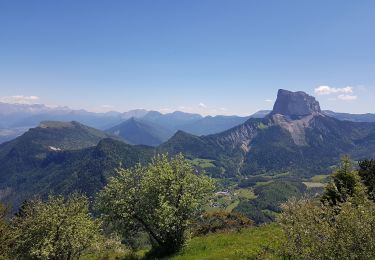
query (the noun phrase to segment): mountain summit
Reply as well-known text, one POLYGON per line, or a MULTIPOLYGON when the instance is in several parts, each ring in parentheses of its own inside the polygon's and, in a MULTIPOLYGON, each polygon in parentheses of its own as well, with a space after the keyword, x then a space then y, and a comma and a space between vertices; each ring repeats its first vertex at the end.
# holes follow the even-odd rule
POLYGON ((172 154, 181 152, 192 158, 200 158, 213 160, 217 168, 207 170, 213 175, 232 177, 239 175, 252 175, 263 174, 267 172, 278 173, 288 172, 297 176, 311 176, 330 172, 330 167, 336 163, 342 155, 349 154, 355 161, 367 157, 373 157, 375 153, 375 123, 358 123, 338 120, 322 113, 318 102, 311 96, 303 92, 293 92, 279 89, 276 103, 272 112, 263 118, 251 118, 244 123, 228 130, 217 134, 199 137, 188 135, 176 135, 161 146, 162 151, 172 154), (218 170, 221 166, 222 170, 218 170))
POLYGON ((122 123, 107 130, 108 133, 118 136, 122 137, 127 143, 136 145, 140 144, 152 146, 157 146, 169 139, 173 135, 173 131, 164 128, 156 124, 132 117, 126 121, 122 123))
POLYGON ((306 116, 310 115, 321 114, 321 111, 319 103, 315 98, 301 91, 296 92, 292 92, 287 90, 280 89, 278 92, 277 99, 275 103, 273 108, 272 115, 279 114, 293 118, 297 117, 297 118, 306 116))

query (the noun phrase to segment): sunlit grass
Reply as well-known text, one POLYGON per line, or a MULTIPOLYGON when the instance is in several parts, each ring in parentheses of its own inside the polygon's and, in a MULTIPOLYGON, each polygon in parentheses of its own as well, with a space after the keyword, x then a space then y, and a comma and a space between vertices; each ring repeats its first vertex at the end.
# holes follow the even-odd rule
POLYGON ((330 175, 316 175, 314 176, 310 179, 312 183, 313 182, 325 182, 326 180, 330 175))
POLYGON ((215 166, 213 163, 212 164, 213 160, 197 158, 193 160, 191 160, 191 163, 195 166, 197 166, 203 168, 208 168, 215 167, 215 166))
POLYGON ((235 232, 237 231, 226 233, 212 234, 205 236, 192 239, 181 253, 171 258, 176 260, 203 259, 252 259, 263 252, 266 248, 269 253, 266 255, 272 259, 278 259, 276 253, 271 253, 279 249, 279 248, 283 239, 283 233, 280 227, 275 224, 272 224, 263 226, 244 229, 239 232, 235 232))

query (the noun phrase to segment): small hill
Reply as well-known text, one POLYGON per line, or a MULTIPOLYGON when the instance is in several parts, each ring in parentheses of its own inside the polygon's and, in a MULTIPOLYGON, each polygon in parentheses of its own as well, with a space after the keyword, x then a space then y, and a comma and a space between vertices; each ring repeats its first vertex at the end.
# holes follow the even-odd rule
POLYGON ((0 145, 0 157, 4 152, 12 150, 14 152, 19 151, 17 152, 28 154, 37 151, 41 153, 51 150, 76 150, 97 145, 100 140, 110 137, 115 137, 96 129, 86 126, 75 121, 70 122, 48 121, 43 121, 38 127, 29 129, 26 133, 11 141, 4 144, 0 145))
POLYGON ((122 123, 107 130, 106 132, 120 137, 124 139, 127 143, 132 144, 140 144, 152 146, 157 146, 169 139, 173 134, 173 132, 162 127, 154 123, 147 122, 133 117, 128 120, 122 123))
POLYGON ((45 195, 51 192, 66 194, 76 190, 92 195, 104 185, 107 176, 112 173, 121 165, 128 167, 140 162, 144 162, 153 155, 153 149, 149 147, 134 147, 117 140, 111 135, 75 122, 62 122, 49 121, 41 123, 38 127, 31 129, 21 136, 9 142, 0 145, 0 201, 12 202, 12 206, 16 207, 24 200, 34 195, 45 195))
MULTIPOLYGON (((90 197, 94 197, 97 192, 105 185, 109 176, 115 174, 117 168, 122 167, 128 168, 133 166, 138 163, 145 163, 149 161, 154 153, 154 148, 143 146, 132 146, 110 138, 104 138, 95 146, 86 148, 79 150, 52 150, 46 151, 43 157, 40 157, 37 150, 29 150, 30 154, 18 154, 12 151, 0 158, 1 169, 0 167, 0 201, 4 202, 11 205, 16 208, 25 200, 35 196, 46 196, 49 194, 69 194, 75 191, 84 193, 90 197)), ((13 149, 20 149, 16 145, 13 149)))
POLYGON ((203 157, 208 158, 212 157, 216 158, 217 154, 217 146, 212 144, 204 138, 199 137, 185 132, 180 130, 179 129, 169 140, 158 147, 158 151, 161 153, 167 153, 174 154, 183 153, 187 156, 192 158, 199 157, 203 157))

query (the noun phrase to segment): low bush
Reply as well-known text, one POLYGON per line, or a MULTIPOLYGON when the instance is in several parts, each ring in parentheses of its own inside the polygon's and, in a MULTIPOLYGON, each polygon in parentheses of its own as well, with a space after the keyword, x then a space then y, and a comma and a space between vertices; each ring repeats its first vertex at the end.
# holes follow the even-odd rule
POLYGON ((218 212, 208 213, 203 214, 199 220, 195 224, 193 233, 195 236, 204 235, 210 233, 214 233, 219 231, 238 230, 247 227, 251 226, 255 223, 244 215, 239 213, 229 213, 222 211, 218 212))

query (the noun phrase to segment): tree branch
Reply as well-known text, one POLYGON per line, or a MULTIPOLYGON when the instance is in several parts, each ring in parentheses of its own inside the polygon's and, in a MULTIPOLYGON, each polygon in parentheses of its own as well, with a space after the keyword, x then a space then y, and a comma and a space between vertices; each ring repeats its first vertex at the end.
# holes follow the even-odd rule
POLYGON ((141 223, 144 227, 149 233, 155 240, 160 246, 163 242, 151 228, 147 223, 137 216, 135 214, 134 218, 141 223))

